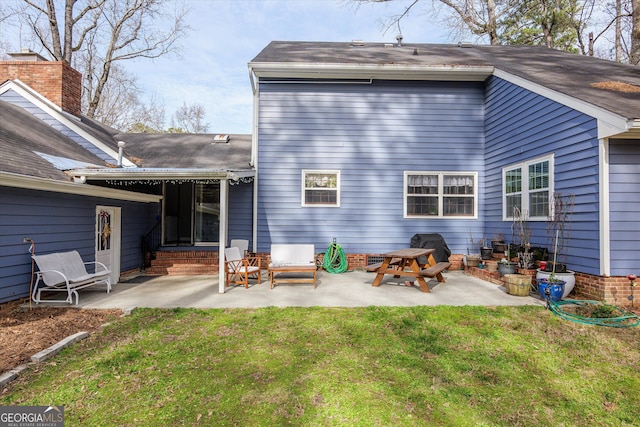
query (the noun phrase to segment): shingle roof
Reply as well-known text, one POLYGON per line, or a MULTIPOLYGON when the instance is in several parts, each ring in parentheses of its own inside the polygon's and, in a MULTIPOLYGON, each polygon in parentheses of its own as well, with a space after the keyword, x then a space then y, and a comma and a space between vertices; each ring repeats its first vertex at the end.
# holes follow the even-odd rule
MULTIPOLYGON (((251 135, 230 135, 229 142, 213 142, 214 134, 126 134, 84 116, 75 125, 97 141, 117 151, 117 141, 126 141, 125 155, 132 158, 143 168, 166 169, 168 175, 182 169, 184 174, 197 173, 199 169, 230 171, 251 171, 251 135)), ((4 101, 0 101, 0 171, 40 178, 69 181, 70 177, 65 174, 63 169, 86 169, 90 164, 106 170, 110 167, 101 159, 24 109, 4 101)), ((134 169, 126 168, 133 173, 134 169)))
POLYGON ((248 170, 252 169, 249 163, 251 159, 251 135, 245 134, 229 135, 229 142, 214 142, 214 134, 152 134, 139 133, 135 134, 117 134, 115 138, 126 142, 125 152, 130 158, 135 157, 138 165, 144 168, 179 168, 190 169, 195 168, 229 170, 248 170))
POLYGON ((66 158, 101 166, 105 166, 104 162, 96 156, 88 152, 75 142, 58 132, 38 118, 23 109, 6 102, 0 100, 0 171, 51 179, 69 181, 69 177, 37 153, 66 158))
MULTIPOLYGON (((512 46, 421 44, 386 45, 382 43, 347 43, 274 41, 264 48, 250 63, 253 68, 271 64, 293 67, 301 65, 320 69, 332 64, 338 67, 359 65, 363 67, 362 77, 366 77, 366 66, 389 67, 422 67, 426 71, 432 68, 445 66, 461 70, 472 67, 492 67, 558 92, 581 100, 630 120, 640 118, 640 92, 624 92, 595 88, 593 84, 605 82, 620 82, 635 86, 640 90, 640 67, 633 66, 536 46, 512 46)), ((317 77, 322 78, 322 73, 318 72, 317 77)))

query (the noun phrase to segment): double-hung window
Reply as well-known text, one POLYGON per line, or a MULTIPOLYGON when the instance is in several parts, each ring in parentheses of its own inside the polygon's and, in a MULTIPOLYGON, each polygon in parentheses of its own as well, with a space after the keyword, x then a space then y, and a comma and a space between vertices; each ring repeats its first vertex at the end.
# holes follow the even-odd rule
POLYGON ((548 156, 503 168, 503 220, 513 219, 516 208, 523 216, 530 220, 545 220, 549 217, 550 197, 553 192, 553 156, 548 156))
POLYGON ((302 192, 302 206, 307 206, 340 207, 340 172, 327 170, 302 170, 302 181, 303 185, 302 192))
POLYGON ((446 218, 477 218, 477 173, 469 172, 425 172, 407 171, 404 175, 404 181, 405 217, 446 218))

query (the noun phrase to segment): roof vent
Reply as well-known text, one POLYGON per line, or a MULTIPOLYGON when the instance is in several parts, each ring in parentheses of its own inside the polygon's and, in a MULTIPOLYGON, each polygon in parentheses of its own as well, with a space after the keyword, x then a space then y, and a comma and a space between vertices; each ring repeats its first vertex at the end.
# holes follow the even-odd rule
POLYGON ((218 134, 213 137, 214 142, 228 143, 230 138, 228 134, 218 134))
POLYGON ((398 47, 400 47, 402 46, 403 36, 402 34, 398 34, 396 37, 398 47))

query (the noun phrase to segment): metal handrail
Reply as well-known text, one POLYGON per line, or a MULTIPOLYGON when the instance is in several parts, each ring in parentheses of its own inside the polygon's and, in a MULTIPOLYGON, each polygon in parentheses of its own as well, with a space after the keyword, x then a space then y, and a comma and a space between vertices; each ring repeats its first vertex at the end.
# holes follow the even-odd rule
POLYGON ((161 231, 161 221, 158 221, 146 234, 141 237, 141 254, 142 256, 141 271, 145 269, 151 265, 151 260, 155 258, 155 253, 161 244, 161 239, 162 235, 161 231))

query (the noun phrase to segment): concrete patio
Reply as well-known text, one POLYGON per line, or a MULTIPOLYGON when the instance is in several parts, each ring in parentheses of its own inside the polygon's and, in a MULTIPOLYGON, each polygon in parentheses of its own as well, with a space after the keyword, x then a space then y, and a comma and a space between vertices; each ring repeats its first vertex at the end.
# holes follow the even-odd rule
POLYGON ((299 307, 322 306, 332 307, 449 305, 500 306, 545 305, 540 299, 530 296, 514 296, 507 294, 503 287, 466 275, 461 271, 445 272, 446 283, 439 283, 434 279, 428 282, 432 293, 424 293, 416 286, 406 286, 405 282, 386 275, 380 287, 371 287, 376 274, 358 270, 337 274, 331 274, 325 271, 318 272, 317 289, 311 284, 282 284, 270 289, 267 272, 263 272, 263 284, 250 284, 249 289, 242 287, 229 287, 223 295, 218 292, 218 276, 137 276, 127 277, 113 287, 110 294, 106 294, 104 288, 98 287, 81 290, 78 307, 99 309, 118 308, 127 311, 137 307, 173 308, 179 307, 202 308, 255 308, 272 306, 281 307, 299 307))

